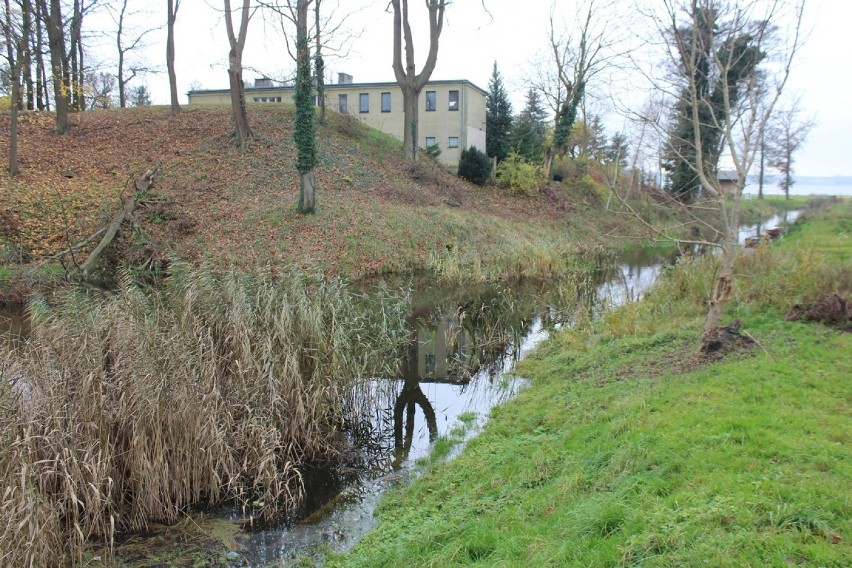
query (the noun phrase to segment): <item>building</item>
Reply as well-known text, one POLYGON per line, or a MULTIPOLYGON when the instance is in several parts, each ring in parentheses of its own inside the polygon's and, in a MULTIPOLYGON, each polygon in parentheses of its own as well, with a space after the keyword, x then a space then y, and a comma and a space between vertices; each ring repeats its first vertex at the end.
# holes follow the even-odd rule
MULTIPOLYGON (((441 150, 439 159, 447 165, 457 165, 463 148, 476 147, 485 152, 486 120, 486 91, 466 80, 429 81, 420 94, 418 144, 423 148, 437 144, 441 150)), ((325 86, 326 108, 350 115, 371 127, 403 139, 403 93, 396 82, 370 83, 353 83, 351 75, 340 73, 338 83, 325 86)), ((276 86, 267 78, 256 79, 254 86, 245 88, 246 103, 279 103, 292 101, 293 86, 276 86)), ((230 104, 229 89, 189 91, 189 104, 230 104)))
POLYGON ((717 173, 717 180, 718 180, 720 189, 725 193, 731 193, 736 192, 739 180, 737 172, 734 170, 720 169, 717 173))

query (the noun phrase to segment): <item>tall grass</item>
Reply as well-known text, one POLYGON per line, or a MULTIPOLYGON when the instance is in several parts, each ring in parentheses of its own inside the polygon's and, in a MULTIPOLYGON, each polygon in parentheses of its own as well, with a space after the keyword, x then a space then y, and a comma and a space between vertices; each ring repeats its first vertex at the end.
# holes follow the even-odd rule
MULTIPOLYGON (((737 316, 743 311, 769 311, 779 314, 786 313, 795 303, 822 298, 834 292, 844 295, 852 293, 852 265, 849 261, 832 257, 813 247, 779 248, 764 244, 755 249, 741 251, 735 265, 736 278, 729 313, 737 316)), ((705 313, 715 272, 718 268, 718 258, 712 254, 698 257, 682 257, 676 264, 666 268, 656 284, 646 293, 642 302, 630 303, 604 315, 600 332, 613 337, 655 333, 675 322, 685 322, 705 313)))
POLYGON ((0 351, 0 473, 4 486, 0 508, 0 565, 37 566, 82 562, 84 548, 96 542, 110 547, 117 532, 142 530, 151 522, 173 522, 193 506, 210 506, 233 498, 250 517, 268 518, 294 508, 302 498, 301 465, 333 454, 346 408, 352 408, 358 379, 369 376, 405 337, 403 300, 387 299, 373 313, 359 308, 341 282, 289 273, 276 276, 215 275, 210 269, 195 270, 177 263, 161 291, 146 291, 125 278, 116 294, 108 299, 77 289, 55 308, 31 304, 32 339, 18 351, 0 351))
POLYGON ((571 277, 584 273, 592 273, 605 266, 609 252, 602 247, 594 245, 579 245, 565 241, 536 241, 507 237, 486 256, 476 249, 460 246, 440 252, 431 252, 427 265, 439 280, 455 283, 493 282, 525 278, 536 280, 571 277))

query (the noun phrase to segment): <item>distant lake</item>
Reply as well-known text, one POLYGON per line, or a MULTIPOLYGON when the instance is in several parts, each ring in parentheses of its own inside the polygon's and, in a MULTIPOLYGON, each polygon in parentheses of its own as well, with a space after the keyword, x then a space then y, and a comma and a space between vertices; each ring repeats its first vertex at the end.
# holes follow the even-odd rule
MULTIPOLYGON (((828 195, 852 197, 852 184, 800 184, 798 183, 793 185, 790 192, 790 196, 828 195)), ((764 183, 764 195, 784 195, 775 183, 764 183)), ((748 196, 757 196, 758 192, 758 184, 748 184, 744 190, 744 194, 748 196)))

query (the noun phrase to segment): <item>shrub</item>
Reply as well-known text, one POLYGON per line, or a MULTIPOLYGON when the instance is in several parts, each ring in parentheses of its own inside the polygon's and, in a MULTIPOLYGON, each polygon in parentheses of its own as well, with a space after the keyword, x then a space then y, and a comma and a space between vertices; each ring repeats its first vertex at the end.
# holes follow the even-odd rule
POLYGON ((513 193, 520 192, 526 195, 534 195, 540 188, 544 181, 544 176, 543 167, 529 163, 524 160, 516 153, 511 153, 508 157, 499 164, 497 168, 497 177, 499 186, 509 188, 513 193))
POLYGON ((433 158, 439 157, 442 151, 439 144, 436 143, 427 147, 426 150, 427 154, 433 158))
POLYGON ((458 167, 458 176, 479 185, 484 185, 490 176, 492 168, 492 164, 491 160, 486 154, 475 147, 471 147, 462 151, 458 167))

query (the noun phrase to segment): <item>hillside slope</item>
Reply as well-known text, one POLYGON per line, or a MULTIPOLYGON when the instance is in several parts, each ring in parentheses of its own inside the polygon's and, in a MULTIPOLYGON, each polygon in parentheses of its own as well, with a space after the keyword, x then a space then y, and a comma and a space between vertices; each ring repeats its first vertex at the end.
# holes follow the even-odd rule
MULTIPOLYGON (((0 263, 43 260, 92 235, 117 210, 131 180, 153 166, 160 168, 154 190, 135 215, 143 234, 124 231, 122 256, 142 262, 150 254, 162 259, 172 254, 196 260, 210 254, 218 262, 243 266, 292 262, 350 276, 424 268, 430 255, 463 248, 484 252, 483 259, 506 255, 493 247, 521 249, 570 237, 588 239, 594 232, 569 213, 578 207, 594 208, 597 201, 568 200, 558 189, 533 199, 513 196, 505 190, 473 186, 426 162, 414 170, 401 156, 398 141, 333 112, 327 125, 319 129, 318 213, 305 217, 296 212, 298 187, 292 131, 293 109, 288 105, 251 106, 250 119, 257 139, 242 152, 232 145, 229 109, 222 107, 191 108, 172 117, 165 108, 144 108, 78 113, 72 117, 72 126, 65 136, 53 134, 50 114, 34 113, 23 114, 20 137, 21 174, 17 178, 1 177, 0 215, 4 218, 7 258, 0 263)), ((8 114, 0 116, 0 152, 8 152, 8 114)))

